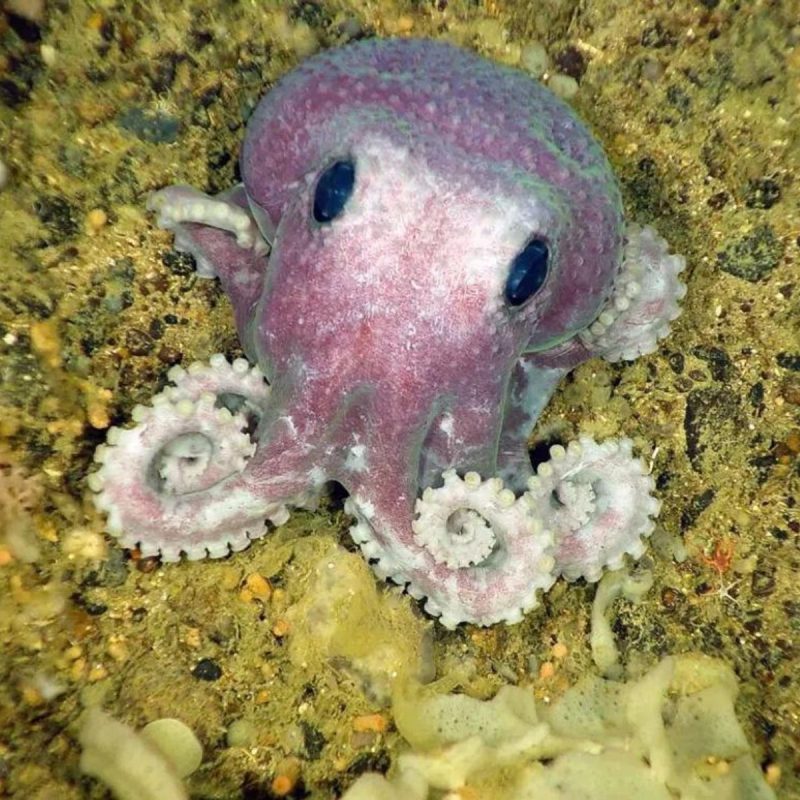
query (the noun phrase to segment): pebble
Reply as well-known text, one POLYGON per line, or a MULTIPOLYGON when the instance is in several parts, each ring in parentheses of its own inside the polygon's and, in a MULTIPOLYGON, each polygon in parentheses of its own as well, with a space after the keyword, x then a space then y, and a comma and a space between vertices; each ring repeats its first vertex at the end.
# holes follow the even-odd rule
POLYGON ((766 277, 782 260, 785 248, 784 244, 769 225, 761 224, 751 232, 731 242, 721 251, 717 253, 717 265, 720 270, 739 278, 752 282, 756 282, 766 277))
POLYGON ((755 597, 765 597, 769 596, 774 592, 776 584, 774 573, 766 568, 762 567, 752 573, 751 582, 751 588, 752 592, 755 597))
POLYGON ((554 93, 563 99, 567 100, 572 98, 577 94, 579 86, 575 79, 567 75, 558 73, 551 76, 547 85, 554 93))
POLYGON ((796 353, 780 352, 776 356, 776 362, 781 368, 793 371, 800 371, 800 354, 796 353))
POLYGON ((566 645, 560 642, 556 642, 551 649, 552 656, 557 660, 561 660, 565 658, 568 653, 568 649, 566 645))
POLYGON ((7 185, 9 178, 9 170, 4 161, 0 160, 0 191, 7 185))
POLYGON ((140 732, 141 736, 156 747, 171 764, 180 778, 184 778, 196 771, 202 762, 202 746, 193 731, 183 722, 174 718, 162 718, 147 724, 140 732))
POLYGON ((152 339, 147 332, 137 328, 131 328, 126 332, 125 339, 125 344, 131 355, 138 356, 148 355, 152 351, 154 344, 152 339))
POLYGON ((746 207, 751 208, 764 209, 768 209, 780 201, 782 194, 780 185, 772 178, 765 177, 749 180, 743 194, 746 207))
POLYGON ((68 531, 62 538, 62 550, 67 557, 95 561, 104 560, 107 554, 107 546, 104 536, 98 532, 83 528, 78 528, 68 531))
POLYGON ((180 132, 181 124, 179 119, 163 112, 146 110, 139 107, 132 107, 119 115, 117 119, 117 126, 133 134, 143 141, 158 144, 167 144, 176 142, 180 132))
POLYGON ((772 788, 779 784, 781 777, 781 766, 773 762, 767 765, 765 769, 765 780, 772 788))
POLYGON ((226 732, 226 740, 229 747, 249 747, 255 743, 257 735, 257 731, 256 727, 250 720, 240 719, 230 723, 226 732))
POLYGON ((273 793, 279 797, 284 797, 290 794, 296 786, 300 777, 301 771, 301 761, 295 757, 287 757, 280 762, 276 771, 276 775, 272 782, 271 787, 273 793))
POLYGON ((86 216, 86 227, 90 233, 96 233, 107 225, 108 219, 106 212, 101 208, 95 208, 90 210, 86 216))
POLYGON ((558 53, 554 59, 554 63, 560 72, 578 81, 583 77, 587 67, 586 59, 578 48, 570 45, 558 53))
POLYGON ((52 45, 46 44, 42 44, 40 50, 40 54, 43 62, 46 66, 51 68, 56 64, 57 58, 57 51, 52 45))
POLYGON ((160 362, 172 366, 181 363, 183 359, 183 355, 177 348, 165 345, 159 349, 157 356, 160 362))
POLYGON ((537 79, 541 77, 548 69, 550 65, 550 59, 544 46, 537 42, 531 42, 523 47, 521 51, 520 61, 520 65, 524 70, 537 79))
POLYGON ((261 575, 257 573, 252 573, 247 576, 245 583, 246 588, 255 598, 268 600, 272 593, 272 588, 269 582, 261 575))
POLYGON ((367 731, 379 733, 385 732, 388 728, 388 719, 382 714, 376 713, 357 716, 353 719, 352 726, 353 730, 357 732, 363 732, 367 731))
POLYGON ((222 669, 216 662, 207 658, 200 660, 192 670, 192 674, 196 679, 212 682, 218 680, 222 675, 222 669))

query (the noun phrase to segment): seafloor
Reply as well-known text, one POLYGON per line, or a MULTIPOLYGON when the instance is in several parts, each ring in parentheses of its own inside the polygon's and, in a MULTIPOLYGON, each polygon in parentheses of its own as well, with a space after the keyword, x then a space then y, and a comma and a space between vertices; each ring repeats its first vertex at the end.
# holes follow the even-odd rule
POLYGON ((742 682, 737 711, 780 798, 800 797, 800 523, 797 512, 800 423, 799 159, 800 3, 739 0, 478 2, 461 1, 149 2, 12 0, 0 18, 0 159, 7 170, 0 200, 0 795, 34 800, 103 797, 105 789, 79 772, 76 722, 84 707, 96 703, 136 728, 157 717, 179 716, 195 730, 205 749, 204 765, 188 780, 192 795, 207 798, 269 798, 280 770, 299 778, 292 796, 333 797, 367 769, 385 770, 402 746, 368 657, 412 657, 442 675, 457 665, 471 669, 464 691, 486 698, 506 681, 532 687, 538 696, 557 695, 592 667, 586 636, 594 586, 560 582, 520 625, 487 629, 426 627, 414 601, 404 596, 389 609, 355 555, 334 581, 320 579, 313 567, 338 545, 350 549, 348 519, 335 499, 316 513, 302 512, 269 537, 225 561, 163 565, 107 542, 85 487, 94 449, 110 424, 125 424, 132 408, 162 388, 169 366, 207 358, 213 352, 240 355, 228 302, 215 282, 199 281, 144 209, 148 191, 180 181, 214 192, 233 184, 245 120, 262 92, 308 53, 368 35, 422 35, 448 38, 512 65, 538 41, 551 57, 546 73, 601 139, 620 178, 630 218, 653 223, 688 260, 685 312, 657 353, 630 364, 586 363, 566 381, 532 435, 531 444, 568 440, 583 431, 602 437, 626 434, 652 463, 662 505, 660 541, 681 536, 689 557, 677 564, 665 546, 650 548, 656 585, 638 607, 619 603, 614 628, 624 662, 651 664, 664 654, 698 650, 729 662, 742 682), (350 595, 344 640, 334 644, 307 622, 312 606, 326 607, 350 595))

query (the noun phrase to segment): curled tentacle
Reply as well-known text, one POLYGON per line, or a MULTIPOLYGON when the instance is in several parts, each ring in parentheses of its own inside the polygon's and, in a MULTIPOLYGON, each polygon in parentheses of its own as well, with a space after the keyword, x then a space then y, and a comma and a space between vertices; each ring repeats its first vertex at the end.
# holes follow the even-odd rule
POLYGON ((160 554, 165 561, 176 561, 183 552, 188 558, 219 557, 246 547, 252 540, 265 535, 265 519, 277 525, 289 519, 285 503, 261 497, 240 479, 257 447, 249 434, 265 407, 270 392, 258 370, 240 359, 231 365, 220 355, 211 358, 211 366, 199 365, 170 373, 177 384, 154 398, 152 407, 138 406, 133 410, 134 429, 109 429, 106 445, 99 446, 94 457, 101 466, 89 479, 96 506, 107 514, 107 531, 128 547, 138 546, 145 557, 160 554))
MULTIPOLYGON (((252 250, 260 256, 268 251, 268 247, 261 234, 257 221, 249 212, 230 200, 235 194, 235 189, 213 198, 189 186, 172 186, 153 193, 148 200, 148 209, 157 212, 159 227, 174 231, 176 235, 175 245, 177 249, 192 252, 192 246, 182 240, 181 224, 190 223, 198 224, 229 232, 235 237, 236 243, 240 248, 252 250)), ((205 278, 217 274, 212 266, 200 260, 197 267, 205 278)))
POLYGON ((604 568, 616 569, 622 566, 625 554, 638 558, 646 550, 642 537, 648 537, 654 528, 653 518, 659 513, 660 502, 650 494, 654 487, 654 482, 642 461, 632 456, 632 443, 629 439, 612 440, 599 444, 587 436, 581 436, 577 442, 571 442, 566 449, 558 445, 551 448, 551 459, 537 467, 537 475, 529 479, 527 501, 543 515, 546 525, 554 531, 556 538, 555 554, 557 571, 570 581, 582 577, 590 581, 598 580, 604 568))
POLYGON ((538 603, 537 591, 548 591, 555 579, 552 534, 543 528, 541 520, 524 500, 505 488, 499 477, 483 481, 477 473, 467 473, 462 480, 452 469, 444 473, 444 486, 437 488, 428 488, 416 502, 417 517, 412 523, 412 553, 405 553, 397 548, 390 551, 381 545, 374 534, 371 521, 352 498, 345 508, 359 519, 351 533, 380 576, 407 585, 408 593, 418 599, 427 598, 424 607, 427 613, 438 617, 445 627, 452 628, 464 621, 486 626, 499 622, 516 623, 538 603))
MULTIPOLYGON (((158 452, 151 462, 148 478, 153 486, 167 495, 181 495, 207 490, 231 475, 243 471, 256 448, 244 431, 246 420, 240 415, 215 413, 213 395, 206 395, 196 404, 183 400, 173 406, 176 414, 193 416, 192 425, 195 430, 183 433, 168 441, 158 452)), ((137 429, 123 431, 111 439, 122 452, 131 448, 140 449, 142 425, 137 429)), ((134 419, 141 424, 153 410, 142 407, 134 419)))
POLYGON ((441 563, 452 569, 474 566, 485 562, 499 545, 495 530, 501 531, 508 527, 516 500, 514 493, 502 487, 502 481, 496 478, 483 481, 476 472, 468 472, 462 480, 453 469, 443 473, 444 486, 439 489, 427 488, 416 504, 417 518, 411 523, 417 543, 428 551, 436 563, 441 563))
POLYGON ((214 395, 218 406, 227 408, 233 413, 243 413, 247 418, 249 430, 255 429, 269 401, 270 388, 258 366, 253 366, 245 359, 239 358, 229 362, 223 354, 218 353, 211 356, 208 364, 201 362, 194 362, 187 368, 176 366, 169 370, 168 376, 175 386, 166 387, 162 394, 175 403, 182 399, 197 400, 203 395, 209 393, 214 395))
POLYGON ((686 294, 686 287, 677 276, 685 268, 685 260, 682 256, 670 254, 667 242, 651 227, 632 224, 626 228, 626 243, 620 272, 615 280, 612 294, 597 319, 580 337, 587 348, 610 361, 629 360, 654 351, 658 341, 669 334, 669 323, 682 313, 678 302, 686 294))

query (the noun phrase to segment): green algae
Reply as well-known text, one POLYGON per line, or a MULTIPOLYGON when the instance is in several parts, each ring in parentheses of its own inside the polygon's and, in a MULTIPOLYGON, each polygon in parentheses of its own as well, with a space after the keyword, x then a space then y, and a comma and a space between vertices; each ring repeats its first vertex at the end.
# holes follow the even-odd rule
MULTIPOLYGON (((303 783, 313 799, 342 791, 365 769, 385 769, 401 747, 397 732, 356 734, 351 720, 381 708, 349 661, 377 646, 363 631, 363 614, 344 621, 335 658, 305 642, 306 656, 292 658, 292 631, 277 637, 272 628, 297 603, 313 602, 312 565, 335 545, 348 547, 348 519, 334 502, 314 514, 296 513, 284 528, 227 561, 166 566, 120 558, 113 548, 102 562, 67 552, 64 544, 77 529, 98 533, 103 525, 86 500, 85 477, 106 425, 129 419, 131 408, 160 389, 169 366, 205 358, 212 352, 240 355, 228 304, 217 287, 170 265, 171 237, 154 229, 144 210, 147 191, 178 181, 217 191, 231 184, 246 116, 268 86, 310 52, 365 34, 442 35, 512 65, 531 40, 542 42, 555 64, 569 64, 572 49, 586 62, 573 103, 603 143, 620 178, 626 206, 636 221, 652 223, 689 262, 685 312, 657 353, 630 364, 587 363, 569 377, 532 435, 532 444, 568 440, 580 432, 630 436, 653 466, 663 507, 660 525, 684 543, 690 557, 680 565, 651 551, 656 584, 638 607, 620 607, 613 628, 625 663, 651 665, 663 655, 697 649, 730 663, 742 683, 738 713, 765 763, 780 766, 779 797, 800 797, 798 654, 798 447, 798 210, 800 38, 797 3, 676 2, 665 6, 609 0, 523 4, 495 2, 265 3, 49 3, 35 39, 8 14, 0 22, 0 156, 12 173, 0 196, 0 341, 0 434, 4 447, 45 489, 35 508, 19 510, 38 533, 39 560, 0 566, 0 792, 34 799, 102 797, 102 788, 79 778, 74 723, 90 696, 133 726, 176 715, 196 730, 207 758, 188 786, 197 798, 266 797, 281 758, 292 753, 303 760, 303 783), (119 125, 132 110, 181 123, 174 143, 151 141, 119 125), (756 231, 762 231, 753 261, 757 282, 724 267, 756 231), (274 593, 264 602, 240 594, 251 572, 269 578, 274 593), (225 732, 241 718, 257 733, 249 746, 226 747, 225 732), (199 681, 192 672, 203 658, 222 669, 217 681, 199 681), (97 231, 86 224, 88 212, 100 207, 109 221, 97 231)), ((465 692, 486 698, 510 680, 556 697, 592 669, 587 636, 594 587, 560 584, 515 628, 433 630, 433 653, 439 674, 467 674, 465 692), (568 655, 553 659, 557 641, 568 655), (555 662, 554 676, 538 670, 555 662)), ((415 601, 391 597, 407 616, 394 630, 401 646, 421 646, 415 601)), ((348 576, 370 609, 387 590, 349 571, 348 576)))

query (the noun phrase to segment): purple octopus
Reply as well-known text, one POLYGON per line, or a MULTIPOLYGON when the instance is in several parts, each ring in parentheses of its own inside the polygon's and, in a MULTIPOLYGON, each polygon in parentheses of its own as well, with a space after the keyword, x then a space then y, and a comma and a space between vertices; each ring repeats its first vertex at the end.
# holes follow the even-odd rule
POLYGON ((587 358, 630 359, 652 351, 675 317, 685 288, 677 276, 685 264, 652 229, 625 225, 618 187, 601 148, 568 106, 528 76, 450 45, 429 40, 371 40, 315 55, 285 77, 261 101, 248 124, 241 157, 242 184, 214 198, 183 185, 162 189, 150 199, 161 226, 175 233, 175 247, 194 255, 199 276, 219 278, 232 303, 241 343, 251 362, 214 355, 208 363, 172 368, 172 386, 133 412, 135 428, 110 430, 95 459, 102 465, 88 480, 111 533, 125 546, 168 561, 227 556, 289 519, 289 507, 313 507, 328 484, 338 482, 349 492, 345 508, 356 520, 350 532, 379 576, 401 584, 446 626, 518 621, 559 575, 596 581, 604 567, 620 567, 626 553, 638 558, 659 510, 652 479, 627 440, 596 443, 588 437, 550 450, 550 460, 532 469, 527 444, 532 427, 562 376, 587 358))

